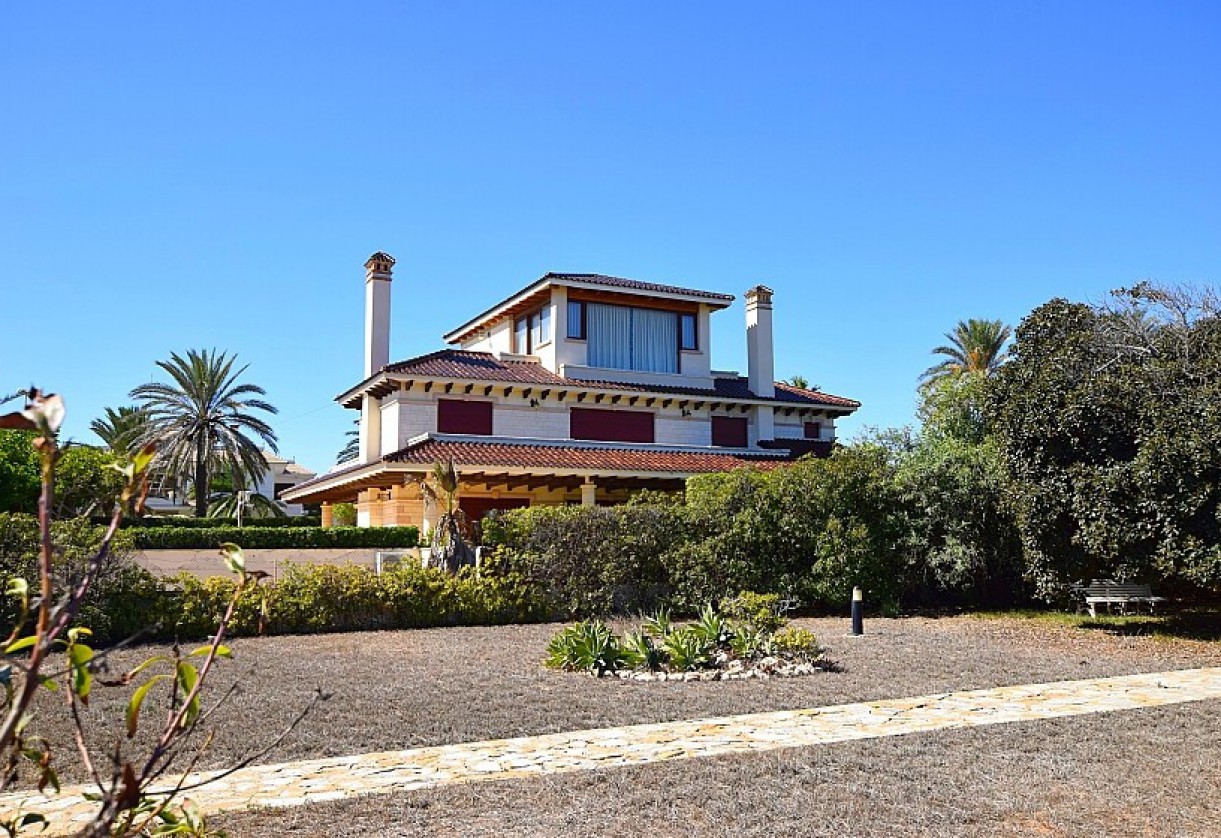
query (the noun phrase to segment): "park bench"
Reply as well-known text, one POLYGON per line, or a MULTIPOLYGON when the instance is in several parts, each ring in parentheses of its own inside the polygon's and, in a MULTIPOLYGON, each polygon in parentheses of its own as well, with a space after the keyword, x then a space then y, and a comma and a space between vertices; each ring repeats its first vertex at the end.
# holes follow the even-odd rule
POLYGON ((1112 606, 1118 606, 1121 614, 1126 612, 1128 606, 1134 604, 1147 605, 1151 614, 1158 603, 1165 602, 1166 597, 1153 596, 1150 585, 1120 583, 1113 580, 1094 580, 1083 588, 1085 603, 1092 618, 1097 616, 1096 610, 1098 605, 1105 605, 1110 613, 1112 606))

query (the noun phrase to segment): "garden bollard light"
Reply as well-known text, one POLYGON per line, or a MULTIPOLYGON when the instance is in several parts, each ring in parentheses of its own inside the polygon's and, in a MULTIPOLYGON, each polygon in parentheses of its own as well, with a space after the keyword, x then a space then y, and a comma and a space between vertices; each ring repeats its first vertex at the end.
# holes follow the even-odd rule
POLYGON ((857 636, 863 635, 863 593, 861 587, 854 587, 853 592, 851 608, 852 635, 857 636))

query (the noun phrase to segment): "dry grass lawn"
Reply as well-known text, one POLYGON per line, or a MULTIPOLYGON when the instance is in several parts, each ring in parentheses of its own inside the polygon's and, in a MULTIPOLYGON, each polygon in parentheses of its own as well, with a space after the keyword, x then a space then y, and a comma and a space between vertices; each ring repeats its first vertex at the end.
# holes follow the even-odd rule
MULTIPOLYGON (((1221 835, 1221 708, 1211 703, 893 738, 747 756, 709 759, 368 798, 287 810, 263 810, 214 818, 234 836, 734 834, 783 835, 1221 835)), ((953 618, 870 619, 864 639, 848 638, 846 619, 796 620, 819 636, 843 671, 787 680, 676 684, 626 682, 545 671, 539 665, 546 642, 559 626, 522 626, 254 639, 234 642, 235 661, 225 663, 212 694, 239 679, 242 691, 215 716, 217 737, 202 767, 228 764, 287 722, 317 686, 333 697, 266 761, 279 761, 607 726, 823 705, 955 690, 1221 664, 1221 643, 1115 635, 1046 620, 953 618)), ((100 693, 90 711, 98 744, 114 741, 124 696, 100 693)), ((130 662, 151 649, 123 653, 130 662)), ((52 730, 65 749, 66 730, 52 730)))

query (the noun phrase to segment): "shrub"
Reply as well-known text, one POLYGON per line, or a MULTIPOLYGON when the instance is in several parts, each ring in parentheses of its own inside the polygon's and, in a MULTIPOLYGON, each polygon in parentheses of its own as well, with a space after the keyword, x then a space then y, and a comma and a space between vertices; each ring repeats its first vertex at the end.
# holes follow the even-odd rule
MULTIPOLYGON (((78 613, 76 624, 90 627, 95 643, 108 643, 126 639, 146 627, 156 606, 160 585, 153 575, 135 565, 132 560, 132 539, 128 532, 117 532, 111 543, 109 556, 96 575, 78 613)), ((51 532, 54 555, 52 573, 55 586, 62 591, 79 583, 103 538, 106 527, 94 525, 84 517, 52 522, 51 532)), ((39 532, 37 518, 33 515, 18 513, 0 513, 0 571, 5 578, 22 577, 35 590, 38 577, 39 532)), ((10 622, 17 617, 14 601, 7 598, 3 605, 5 616, 10 622)))
MULTIPOLYGON (((234 527, 238 524, 235 517, 198 518, 182 516, 169 516, 167 517, 126 518, 120 525, 124 528, 155 528, 160 527, 202 529, 221 527, 234 527)), ((321 525, 320 517, 315 515, 304 515, 279 518, 264 518, 258 519, 257 527, 262 528, 295 527, 317 527, 321 525)), ((99 519, 94 519, 96 523, 104 523, 99 519)))
POLYGON ((812 659, 819 657, 822 651, 817 642, 815 635, 807 630, 794 627, 788 627, 775 633, 770 639, 771 651, 775 654, 782 656, 812 659))
POLYGON ((409 526, 403 527, 263 527, 260 520, 260 526, 242 527, 158 527, 130 529, 135 547, 139 549, 217 549, 221 543, 238 543, 245 549, 372 548, 410 548, 418 545, 418 528, 409 526))
MULTIPOLYGON (((454 575, 412 564, 400 564, 380 574, 364 566, 292 565, 281 579, 244 591, 229 629, 236 635, 253 635, 262 630, 272 634, 291 634, 464 625, 512 624, 544 620, 550 616, 541 593, 519 577, 467 570, 454 575)), ((186 573, 174 579, 175 592, 162 598, 163 636, 186 638, 202 638, 235 590, 230 578, 199 579, 186 573)))
POLYGON ((788 621, 780 612, 780 596, 776 594, 762 594, 751 591, 743 591, 733 597, 723 599, 720 603, 720 611, 736 630, 751 629, 755 631, 774 632, 786 625, 788 621))
POLYGON ((358 520, 357 515, 357 510, 354 504, 350 503, 338 503, 333 505, 332 510, 332 524, 337 527, 346 526, 356 526, 358 520))
POLYGON ((704 636, 692 626, 687 626, 670 633, 663 641, 662 647, 668 659, 671 668, 678 671, 692 671, 709 665, 711 648, 704 636))
POLYGON ((510 511, 485 530, 485 538, 500 546, 496 554, 500 563, 548 591, 552 607, 561 614, 579 617, 626 613, 655 607, 671 589, 671 582, 661 558, 685 539, 682 510, 670 506, 630 505, 617 507, 537 507, 510 511))
POLYGON ((588 672, 599 676, 616 670, 622 662, 622 656, 615 635, 608 626, 599 621, 577 623, 559 632, 549 643, 545 665, 551 668, 588 672))

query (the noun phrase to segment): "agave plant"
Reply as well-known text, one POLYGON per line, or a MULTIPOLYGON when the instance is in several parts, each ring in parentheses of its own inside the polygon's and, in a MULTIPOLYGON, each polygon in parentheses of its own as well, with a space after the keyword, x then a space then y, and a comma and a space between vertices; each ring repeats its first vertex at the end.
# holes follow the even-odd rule
POLYGON ((661 649, 667 654, 672 669, 682 671, 691 671, 706 667, 710 661, 709 646, 701 634, 694 630, 691 625, 681 629, 673 631, 664 638, 661 649))
POLYGON ((708 645, 715 648, 727 647, 733 637, 734 633, 728 621, 713 609, 712 605, 706 605, 702 610, 697 621, 689 628, 708 645))
POLYGON ((643 631, 653 638, 661 640, 673 632, 673 626, 670 609, 662 605, 652 616, 646 618, 643 623, 643 631))
POLYGON ((578 622, 560 632, 549 643, 544 664, 550 668, 589 672, 598 676, 617 670, 624 661, 616 637, 609 627, 599 621, 578 622))
POLYGON ((634 669, 654 671, 663 667, 666 662, 666 653, 654 644, 653 638, 643 631, 631 631, 624 636, 621 648, 621 658, 624 664, 634 669))

